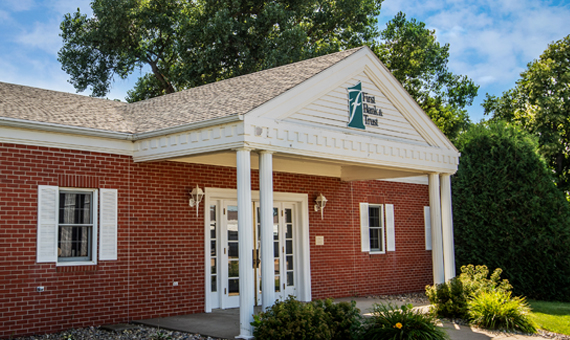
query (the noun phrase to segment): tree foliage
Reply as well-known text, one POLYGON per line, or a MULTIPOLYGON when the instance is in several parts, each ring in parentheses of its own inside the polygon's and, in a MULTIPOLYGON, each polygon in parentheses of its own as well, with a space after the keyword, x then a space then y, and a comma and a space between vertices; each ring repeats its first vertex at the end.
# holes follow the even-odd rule
POLYGON ((461 131, 465 130, 470 122, 467 113, 464 108, 472 103, 477 94, 479 86, 475 85, 473 81, 465 76, 454 75, 447 67, 449 55, 449 44, 442 45, 437 41, 434 30, 427 29, 424 23, 414 19, 408 20, 403 12, 399 12, 392 20, 387 23, 387 27, 380 33, 381 42, 374 46, 374 51, 380 59, 445 134, 451 139, 455 139, 461 131))
POLYGON ((425 28, 425 24, 414 19, 407 20, 403 13, 398 13, 382 32, 377 29, 377 18, 383 0, 296 0, 290 1, 212 0, 92 0, 93 17, 88 17, 79 11, 66 15, 61 27, 64 45, 58 54, 63 68, 70 76, 70 81, 79 92, 91 88, 93 96, 106 96, 114 77, 125 78, 139 69, 151 69, 150 73, 142 74, 128 94, 127 101, 133 102, 330 53, 368 44, 418 103, 450 139, 454 139, 470 123, 464 107, 471 104, 479 89, 468 77, 453 75, 448 68, 449 46, 438 44, 434 31, 425 28))
POLYGON ((382 0, 324 0, 282 1, 215 0, 92 0, 93 17, 89 18, 78 10, 75 14, 67 14, 61 26, 64 45, 58 54, 64 70, 72 77, 70 81, 79 92, 91 87, 93 96, 103 96, 108 92, 113 76, 126 77, 138 68, 149 66, 152 72, 139 78, 135 87, 129 94, 128 101, 140 100, 309 58, 363 45, 377 35, 376 24, 382 0))
POLYGON ((570 208, 563 194, 556 188, 545 162, 538 154, 536 140, 518 127, 499 121, 474 126, 459 137, 457 145, 462 156, 458 171, 453 178, 454 230, 456 253, 456 263, 458 267, 472 263, 483 263, 492 268, 501 268, 517 294, 543 300, 570 301, 570 208))
POLYGON ((537 136, 541 154, 545 157, 556 176, 556 181, 559 188, 566 192, 570 190, 570 35, 562 39, 550 44, 539 58, 528 64, 528 68, 521 75, 514 88, 505 92, 500 98, 488 94, 484 104, 485 114, 492 114, 494 119, 501 119, 520 124, 524 129, 537 136))

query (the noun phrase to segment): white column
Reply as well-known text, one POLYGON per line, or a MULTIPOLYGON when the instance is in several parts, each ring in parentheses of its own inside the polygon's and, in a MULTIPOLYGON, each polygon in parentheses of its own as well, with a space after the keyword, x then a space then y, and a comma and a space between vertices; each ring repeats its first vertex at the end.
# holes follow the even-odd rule
POLYGON ((272 152, 266 151, 261 151, 259 159, 259 179, 260 201, 261 261, 262 311, 265 311, 268 307, 272 306, 275 300, 274 277, 273 220, 273 189, 272 152))
POLYGON ((432 243, 432 257, 433 267, 434 283, 436 284, 445 282, 443 251, 442 229, 441 212, 440 190, 439 183, 439 174, 429 174, 429 191, 430 211, 431 221, 432 243))
POLYGON ((236 159, 237 167, 238 225, 239 251, 239 290, 240 312, 240 335, 236 338, 249 339, 253 338, 253 327, 249 324, 253 321, 254 305, 254 274, 252 262, 253 262, 253 237, 251 187, 251 176, 250 149, 246 148, 237 149, 236 159))
POLYGON ((441 174, 440 178, 441 192, 442 229, 443 243, 444 270, 445 276, 445 281, 448 281, 456 276, 455 269, 454 242, 453 228, 452 207, 451 179, 450 174, 441 174))

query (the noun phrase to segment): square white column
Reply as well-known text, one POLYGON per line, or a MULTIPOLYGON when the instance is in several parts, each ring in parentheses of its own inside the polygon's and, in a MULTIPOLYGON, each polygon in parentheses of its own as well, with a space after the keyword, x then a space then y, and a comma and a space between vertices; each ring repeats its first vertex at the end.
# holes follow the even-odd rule
POLYGON ((237 149, 236 155, 237 173, 238 224, 239 254, 239 291, 240 313, 240 335, 236 338, 249 339, 253 338, 253 327, 250 325, 253 320, 255 298, 254 293, 253 247, 253 224, 251 190, 251 170, 250 149, 246 148, 237 149))
POLYGON ((273 224, 273 189, 272 152, 262 150, 259 154, 259 179, 260 201, 260 212, 261 266, 262 310, 263 311, 272 306, 275 300, 274 273, 273 224))

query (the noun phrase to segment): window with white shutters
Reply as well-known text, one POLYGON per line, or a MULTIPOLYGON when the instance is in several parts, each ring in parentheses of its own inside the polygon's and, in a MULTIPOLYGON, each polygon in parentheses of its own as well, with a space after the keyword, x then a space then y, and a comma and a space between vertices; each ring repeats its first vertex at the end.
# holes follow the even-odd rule
POLYGON ((97 257, 98 232, 100 229, 101 235, 99 243, 99 260, 117 260, 117 189, 101 189, 61 188, 54 186, 38 186, 38 220, 37 243, 37 262, 55 262, 59 265, 74 265, 97 264, 97 257), (98 201, 100 191, 101 202, 98 201))

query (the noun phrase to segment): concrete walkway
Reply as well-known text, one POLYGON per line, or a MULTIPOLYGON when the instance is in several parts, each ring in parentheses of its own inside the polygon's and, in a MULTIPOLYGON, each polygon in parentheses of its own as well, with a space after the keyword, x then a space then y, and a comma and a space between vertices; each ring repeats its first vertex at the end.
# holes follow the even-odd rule
MULTIPOLYGON (((239 333, 239 308, 234 309, 220 310, 215 310, 211 313, 203 313, 170 317, 150 319, 135 321, 138 323, 171 330, 180 331, 223 339, 234 339, 239 333)), ((532 340, 543 339, 539 336, 526 336, 487 331, 473 327, 459 325, 446 322, 441 325, 446 331, 452 340, 532 340)), ((383 300, 367 298, 348 298, 335 299, 338 301, 349 301, 354 300, 363 315, 369 314, 374 303, 390 303, 396 307, 405 303, 397 300, 383 300)), ((414 307, 428 310, 430 305, 424 304, 414 304, 414 307)), ((255 313, 259 312, 261 308, 256 308, 255 313)))

